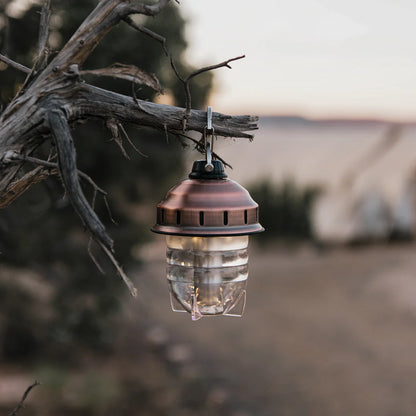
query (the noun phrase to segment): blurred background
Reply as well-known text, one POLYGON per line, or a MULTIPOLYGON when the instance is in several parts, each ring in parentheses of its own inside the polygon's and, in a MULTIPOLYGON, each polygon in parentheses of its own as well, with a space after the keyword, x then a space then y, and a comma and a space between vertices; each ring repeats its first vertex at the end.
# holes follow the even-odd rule
MULTIPOLYGON (((232 71, 224 69, 196 78, 192 85, 193 107, 234 114, 247 113, 261 116, 255 141, 221 139, 214 145, 222 157, 234 167, 226 173, 249 189, 260 206, 260 219, 267 232, 251 239, 249 283, 244 318, 206 318, 194 323, 187 314, 171 313, 166 279, 164 239, 148 232, 155 219, 155 205, 172 185, 186 177, 193 160, 199 157, 189 144, 148 130, 124 126, 143 157, 126 143, 127 161, 107 129, 96 121, 74 128, 79 167, 109 192, 110 217, 104 200, 97 198, 96 209, 116 241, 116 253, 140 291, 135 301, 98 250, 92 252, 105 271, 102 275, 88 254, 88 239, 57 178, 38 184, 0 214, 0 411, 10 413, 27 387, 37 379, 43 384, 30 393, 25 414, 93 414, 270 416, 279 415, 413 415, 416 404, 416 339, 415 212, 416 196, 415 108, 416 72, 415 27, 412 21, 416 6, 411 1, 380 1, 302 0, 296 3, 265 1, 257 6, 248 1, 183 2, 171 6, 155 19, 142 19, 141 23, 165 36, 182 73, 246 53, 246 60, 234 62, 232 71)), ((94 69, 117 62, 134 65, 157 74, 167 93, 157 97, 145 88, 136 90, 137 97, 184 106, 184 96, 159 45, 121 25, 95 50, 84 67, 94 69)), ((28 66, 32 63, 39 18, 37 1, 0 0, 0 52, 28 66)), ((51 49, 58 50, 98 1, 90 0, 52 0, 51 49)), ((17 91, 24 77, 0 63, 0 104, 4 107, 17 91)), ((87 82, 130 95, 130 83, 88 78, 87 82)), ((47 157, 46 149, 39 149, 38 157, 47 157)), ((85 187, 91 201, 93 191, 85 187)))

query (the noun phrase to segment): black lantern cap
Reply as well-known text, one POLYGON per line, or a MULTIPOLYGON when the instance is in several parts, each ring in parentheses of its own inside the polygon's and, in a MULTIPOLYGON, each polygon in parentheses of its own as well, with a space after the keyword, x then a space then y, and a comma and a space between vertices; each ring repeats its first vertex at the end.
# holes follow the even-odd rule
POLYGON ((218 160, 211 160, 211 164, 213 168, 210 172, 206 170, 207 162, 206 160, 198 160, 193 163, 192 171, 189 175, 189 179, 222 179, 227 178, 227 174, 225 173, 223 163, 218 160))

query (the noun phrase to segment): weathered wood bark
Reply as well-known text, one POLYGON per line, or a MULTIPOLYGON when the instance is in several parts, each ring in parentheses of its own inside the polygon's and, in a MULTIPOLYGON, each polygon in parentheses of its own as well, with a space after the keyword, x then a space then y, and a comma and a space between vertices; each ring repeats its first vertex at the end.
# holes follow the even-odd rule
MULTIPOLYGON (((132 14, 139 13, 153 16, 157 14, 168 4, 170 0, 161 0, 152 5, 145 5, 133 0, 102 0, 87 18, 63 48, 49 64, 45 64, 45 48, 47 33, 45 26, 49 20, 49 1, 46 1, 42 15, 43 26, 39 38, 38 57, 32 70, 16 65, 15 67, 29 74, 21 90, 0 116, 0 207, 5 206, 36 182, 44 178, 47 171, 38 168, 25 175, 20 174, 21 167, 38 146, 48 140, 57 150, 59 171, 67 193, 76 211, 93 238, 108 253, 113 252, 113 242, 106 232, 104 227, 84 196, 78 178, 75 149, 70 132, 69 125, 81 120, 96 118, 117 123, 126 122, 160 129, 166 132, 183 132, 185 118, 186 130, 203 132, 206 125, 206 112, 192 110, 147 102, 98 88, 83 82, 81 68, 86 59, 100 41, 114 26, 127 19, 132 14)), ((256 117, 246 116, 230 116, 218 113, 213 113, 213 126, 217 136, 252 138, 250 131, 256 129, 256 117)), ((138 73, 135 82, 152 83, 150 78, 142 77, 138 73)), ((128 77, 134 76, 131 70, 118 68, 119 73, 129 71, 128 77)), ((106 69, 106 75, 111 75, 111 69, 106 69)))

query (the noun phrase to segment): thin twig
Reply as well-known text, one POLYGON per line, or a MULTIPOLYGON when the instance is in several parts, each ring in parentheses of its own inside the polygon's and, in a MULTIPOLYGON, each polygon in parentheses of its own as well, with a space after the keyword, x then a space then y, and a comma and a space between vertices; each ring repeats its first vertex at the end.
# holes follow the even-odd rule
POLYGON ((117 120, 113 118, 106 120, 106 126, 110 131, 112 135, 112 139, 118 146, 123 155, 126 159, 130 160, 129 156, 124 148, 122 139, 120 135, 119 128, 119 124, 117 120))
POLYGON ((16 62, 5 56, 1 54, 0 55, 0 61, 1 61, 14 68, 18 70, 27 74, 31 73, 31 69, 21 64, 16 62))
MULTIPOLYGON (((193 78, 205 72, 217 69, 222 67, 226 67, 232 70, 232 67, 228 64, 233 61, 245 58, 245 55, 240 55, 242 56, 235 57, 222 62, 218 64, 205 67, 199 69, 193 72, 184 79, 184 84, 186 99, 186 105, 185 124, 188 119, 190 115, 191 109, 191 101, 190 82, 193 78)), ((186 128, 186 123, 185 126, 186 128)))
POLYGON ((92 241, 94 240, 90 236, 87 247, 88 253, 90 257, 94 263, 101 274, 105 275, 105 272, 92 252, 92 241))
MULTIPOLYGON (((58 163, 51 162, 29 156, 24 156, 18 155, 16 154, 13 158, 13 159, 30 162, 38 165, 46 167, 52 169, 58 169, 58 163)), ((94 182, 92 178, 85 173, 79 170, 78 171, 78 176, 87 181, 93 188, 104 196, 107 196, 108 194, 106 191, 101 188, 94 182)))
POLYGON ((33 388, 41 384, 41 383, 35 380, 35 382, 27 388, 23 395, 21 400, 13 411, 9 413, 9 416, 16 416, 20 409, 24 408, 24 403, 28 395, 33 388))
MULTIPOLYGON (((82 171, 78 170, 78 174, 81 178, 85 180, 93 187, 94 191, 93 201, 92 205, 95 206, 96 194, 98 191, 103 197, 105 205, 109 215, 110 220, 113 224, 118 225, 118 224, 114 219, 112 215, 110 207, 107 199, 108 193, 97 185, 91 177, 82 171)), ((28 156, 24 156, 16 155, 13 158, 17 160, 26 161, 39 165, 52 169, 58 169, 58 165, 59 164, 28 156)), ((100 270, 101 272, 101 268, 97 266, 100 270)))
MULTIPOLYGON (((170 134, 171 133, 177 136, 183 137, 190 141, 194 143, 197 150, 201 153, 205 153, 205 149, 204 145, 202 141, 199 141, 188 135, 187 135, 181 131, 175 130, 170 130, 170 134)), ((233 169, 231 165, 218 155, 217 153, 213 152, 212 156, 216 159, 217 159, 223 163, 225 167, 230 167, 228 168, 233 169)))
POLYGON ((223 67, 232 68, 229 63, 246 57, 243 55, 229 59, 218 64, 212 65, 198 69, 190 74, 185 78, 182 77, 175 63, 172 55, 166 45, 166 38, 158 34, 143 26, 136 23, 129 16, 123 19, 126 23, 136 30, 146 35, 159 42, 162 46, 164 52, 170 61, 170 64, 178 80, 182 83, 184 87, 186 100, 185 111, 185 116, 183 120, 183 131, 187 130, 187 122, 191 113, 192 100, 190 88, 190 81, 195 77, 205 72, 217 69, 223 67))
POLYGON ((165 54, 168 58, 171 66, 178 80, 184 83, 184 79, 180 74, 177 68, 172 55, 168 49, 166 45, 166 38, 156 33, 145 27, 134 22, 131 17, 127 17, 123 19, 126 23, 136 30, 144 34, 161 43, 163 50, 165 54))
POLYGON ((164 130, 166 139, 166 143, 169 144, 169 134, 168 129, 166 124, 164 124, 164 130))
POLYGON ((148 158, 148 155, 145 154, 138 149, 131 140, 126 131, 124 127, 121 123, 118 123, 118 126, 121 131, 124 135, 128 142, 131 146, 137 153, 143 157, 148 158))
POLYGON ((103 197, 106 206, 109 217, 111 221, 114 225, 118 225, 118 224, 114 219, 112 215, 111 208, 110 208, 108 200, 106 196, 103 197))
POLYGON ((241 59, 245 58, 245 55, 240 55, 242 56, 235 57, 227 60, 218 64, 205 67, 202 68, 195 71, 188 76, 185 80, 186 83, 194 77, 204 72, 205 72, 223 67, 228 67, 226 68, 232 69, 232 68, 229 64, 230 62, 241 59))
POLYGON ((132 282, 125 273, 110 250, 100 241, 96 240, 96 241, 111 261, 121 277, 128 288, 130 292, 130 293, 133 297, 137 297, 137 290, 133 283, 132 282))
MULTIPOLYGON (((101 274, 105 275, 105 273, 101 266, 97 260, 92 252, 92 247, 91 249, 93 239, 90 235, 90 237, 88 241, 87 250, 90 257, 94 263, 101 274)), ((91 205, 93 209, 95 209, 95 205, 97 193, 96 189, 95 188, 93 195, 93 197, 91 205)))
POLYGON ((145 15, 150 16, 154 16, 161 12, 168 4, 170 0, 160 0, 154 4, 150 5, 144 4, 143 3, 135 5, 136 4, 130 4, 126 6, 127 8, 127 14, 134 14, 136 13, 145 15))

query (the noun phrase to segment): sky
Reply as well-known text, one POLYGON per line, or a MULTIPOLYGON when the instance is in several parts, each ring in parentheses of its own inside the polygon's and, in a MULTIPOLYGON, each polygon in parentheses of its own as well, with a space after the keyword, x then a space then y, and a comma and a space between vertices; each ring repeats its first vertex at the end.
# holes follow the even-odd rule
MULTIPOLYGON (((416 14, 416 0, 264 0, 256 2, 249 0, 180 0, 180 6, 188 22, 187 34, 190 45, 188 56, 189 61, 198 67, 214 64, 244 54, 245 59, 231 63, 232 69, 223 68, 216 70, 216 86, 210 103, 215 111, 233 114, 244 113, 263 115, 296 115, 314 118, 371 118, 399 121, 416 121, 416 25, 414 21, 416 14)), ((14 0, 14 4, 21 5, 35 0, 14 0)))
POLYGON ((203 66, 220 62, 245 53, 246 58, 232 63, 232 70, 225 68, 216 70, 217 86, 210 103, 215 111, 230 113, 254 113, 260 115, 297 115, 315 118, 376 118, 403 121, 416 119, 416 2, 411 0, 264 0, 257 2, 250 0, 181 0, 180 6, 189 21, 188 36, 190 44, 189 59, 194 65, 203 66))

